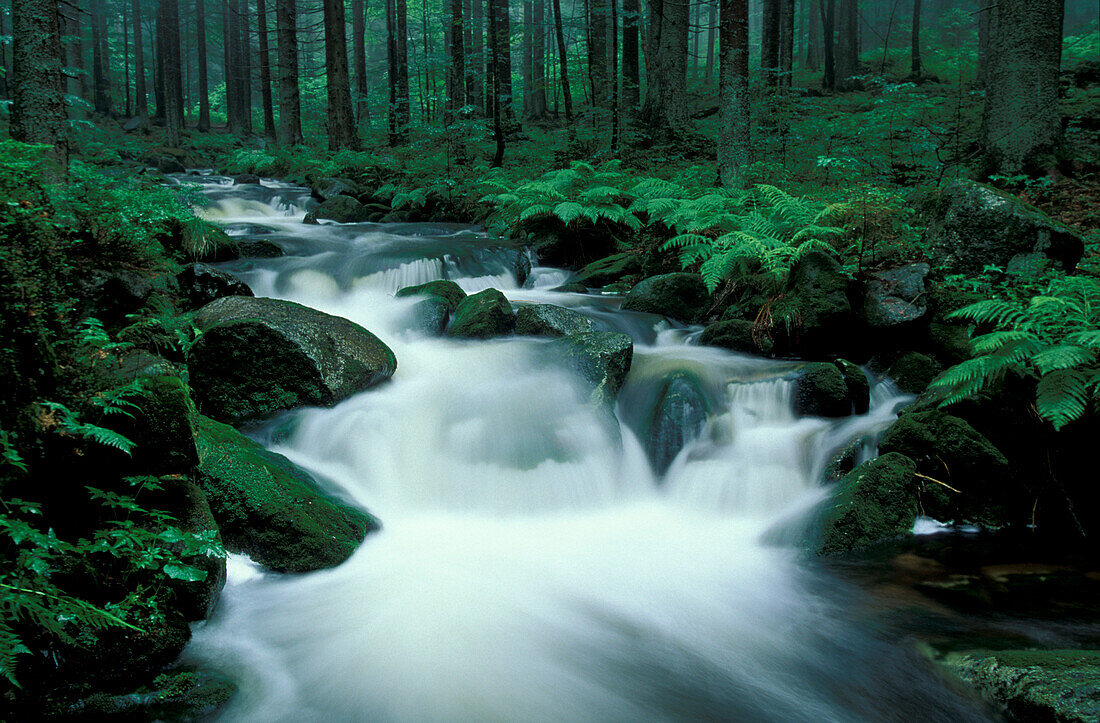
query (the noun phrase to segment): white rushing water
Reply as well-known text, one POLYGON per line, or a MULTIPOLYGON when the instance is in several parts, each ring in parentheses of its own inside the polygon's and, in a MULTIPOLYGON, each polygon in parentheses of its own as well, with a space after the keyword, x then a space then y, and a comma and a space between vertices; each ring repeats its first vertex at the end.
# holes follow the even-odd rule
POLYGON ((213 205, 206 213, 236 233, 264 233, 289 251, 287 257, 230 264, 258 295, 290 299, 359 322, 392 346, 400 365, 392 381, 328 409, 298 410, 260 433, 269 445, 377 515, 385 524, 344 565, 307 575, 272 575, 237 557, 213 619, 197 628, 186 658, 225 671, 241 688, 222 716, 231 721, 318 721, 957 720, 980 716, 940 687, 908 651, 860 629, 847 610, 844 587, 814 570, 799 547, 813 510, 827 495, 819 482, 829 456, 852 440, 872 437, 888 425, 900 398, 887 383, 876 386, 871 412, 843 420, 795 418, 787 376, 795 366, 686 344, 690 335, 657 317, 619 312, 616 298, 550 292, 567 274, 537 266, 524 285, 521 255, 466 229, 436 225, 300 225, 307 194, 288 186, 234 187, 207 182, 213 205), (516 303, 546 302, 569 306, 635 338, 635 362, 614 417, 587 405, 574 377, 546 359, 539 339, 466 342, 426 337, 414 328, 410 299, 393 299, 396 288, 446 276, 469 290, 499 287, 516 303), (660 475, 653 463, 658 400, 673 377, 697 392, 697 403, 670 416, 675 439, 687 440, 660 475))

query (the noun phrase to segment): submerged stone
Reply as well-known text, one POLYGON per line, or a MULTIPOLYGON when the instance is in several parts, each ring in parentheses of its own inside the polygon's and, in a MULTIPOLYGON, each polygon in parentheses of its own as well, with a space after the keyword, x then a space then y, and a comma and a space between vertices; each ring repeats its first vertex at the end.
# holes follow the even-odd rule
POLYGON ((459 337, 485 339, 511 334, 515 327, 516 321, 511 305, 503 294, 497 289, 488 289, 464 298, 455 311, 448 334, 453 337, 459 337))
POLYGON ((444 301, 451 312, 455 311, 459 305, 467 296, 460 286, 452 280, 436 280, 419 285, 404 287, 396 292, 395 297, 404 297, 418 295, 436 297, 444 301))
POLYGON ((654 468, 658 474, 664 474, 681 450, 700 435, 705 425, 708 411, 707 402, 698 381, 690 375, 681 372, 671 376, 664 385, 655 406, 649 429, 647 450, 654 468))
POLYGON ((322 220, 329 220, 339 223, 359 223, 369 221, 373 214, 372 210, 354 198, 344 195, 335 195, 319 204, 316 208, 305 215, 304 222, 308 224, 315 224, 322 220))
POLYGON ((527 335, 561 337, 571 334, 589 332, 594 329, 591 320, 583 314, 567 308, 550 304, 534 304, 520 307, 516 315, 515 333, 521 335, 527 335))
POLYGON ((576 372, 591 388, 590 400, 597 404, 612 404, 623 385, 630 368, 633 356, 633 342, 629 336, 615 332, 587 332, 567 336, 552 342, 550 346, 556 356, 576 372))

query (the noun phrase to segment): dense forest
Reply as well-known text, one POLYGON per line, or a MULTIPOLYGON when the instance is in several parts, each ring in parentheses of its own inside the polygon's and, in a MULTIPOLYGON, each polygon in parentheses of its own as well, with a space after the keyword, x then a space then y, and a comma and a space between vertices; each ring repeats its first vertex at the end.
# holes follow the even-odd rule
POLYGON ((0 4, 0 706, 0 720, 1096 720, 1100 714, 1100 505, 1092 446, 1100 436, 1100 5, 1090 0, 13 0, 0 4))

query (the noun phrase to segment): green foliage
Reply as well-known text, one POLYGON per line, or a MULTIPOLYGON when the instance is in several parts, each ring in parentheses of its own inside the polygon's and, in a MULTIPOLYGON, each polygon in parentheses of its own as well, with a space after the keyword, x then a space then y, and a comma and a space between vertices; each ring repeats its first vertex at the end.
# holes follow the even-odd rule
POLYGON ((949 405, 977 394, 993 381, 1010 371, 1032 375, 1038 379, 1035 407, 1040 416, 1059 429, 1083 415, 1100 390, 1100 281, 1091 277, 1066 277, 1050 283, 1042 293, 1029 299, 990 299, 970 305, 954 313, 953 317, 993 327, 993 331, 975 337, 971 342, 976 356, 948 370, 931 385, 946 392, 941 405, 949 405))

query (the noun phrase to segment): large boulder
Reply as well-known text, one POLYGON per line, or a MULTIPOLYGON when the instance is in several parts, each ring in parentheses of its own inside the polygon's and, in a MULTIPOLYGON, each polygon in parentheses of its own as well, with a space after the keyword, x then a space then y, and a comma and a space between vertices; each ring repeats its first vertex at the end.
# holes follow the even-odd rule
POLYGON ((795 380, 794 399, 795 412, 800 416, 831 417, 835 418, 848 416, 852 414, 854 406, 844 374, 836 365, 825 362, 816 362, 807 364, 796 372, 795 380))
POLYGON ((464 298, 455 311, 448 334, 453 337, 475 338, 484 339, 510 334, 514 330, 516 321, 511 305, 503 294, 497 289, 488 289, 464 298))
POLYGON ((590 400, 597 404, 612 404, 626 379, 633 357, 633 342, 629 336, 615 332, 588 332, 566 336, 550 343, 553 354, 567 366, 573 369, 591 389, 590 400))
POLYGON ((341 196, 352 197, 359 196, 361 192, 358 186, 352 181, 348 179, 338 178, 320 178, 311 187, 312 195, 322 202, 341 196))
POLYGON ((647 450, 653 467, 658 474, 664 474, 680 451, 701 434, 706 422, 709 407, 698 380, 686 373, 680 372, 672 375, 663 385, 649 425, 647 450))
POLYGON ((734 318, 713 323, 706 327, 699 338, 699 343, 703 345, 720 347, 736 352, 748 354, 760 354, 767 355, 771 353, 773 346, 770 338, 766 336, 761 336, 754 333, 755 325, 750 321, 738 318, 734 318))
POLYGON ((176 277, 180 288, 180 292, 186 301, 187 309, 196 309, 217 299, 228 296, 254 296, 252 290, 243 282, 229 273, 202 263, 194 263, 184 268, 176 277))
POLYGON ((256 562, 275 571, 300 573, 339 565, 351 555, 369 532, 379 529, 379 522, 365 511, 341 502, 325 494, 309 474, 282 456, 268 451, 229 426, 200 415, 197 425, 197 440, 201 462, 196 470, 196 481, 206 495, 227 549, 247 554, 256 562))
POLYGON ((239 174, 233 177, 233 183, 237 185, 261 185, 261 178, 255 174, 249 173, 245 173, 243 174, 239 174))
POLYGON ((784 293, 772 308, 773 334, 783 342, 784 351, 796 353, 805 357, 818 358, 846 351, 850 345, 854 319, 851 299, 853 283, 834 256, 823 251, 815 250, 802 255, 791 270, 784 293))
POLYGON ((418 285, 405 287, 397 291, 395 295, 397 298, 418 295, 438 298, 445 302, 450 312, 455 311, 467 295, 459 285, 453 281, 447 280, 437 280, 418 285))
POLYGON ((190 382, 201 412, 222 421, 245 421, 303 405, 329 406, 391 377, 397 367, 393 352, 369 331, 348 320, 287 301, 266 298, 228 297, 214 301, 196 312, 193 321, 203 333, 189 350, 190 382))
POLYGON ((373 214, 372 210, 354 198, 343 195, 337 195, 324 201, 306 215, 304 221, 308 224, 315 224, 322 220, 328 220, 340 223, 359 223, 369 221, 373 214))
POLYGON ((187 670, 172 670, 160 674, 147 685, 121 693, 99 691, 68 705, 56 715, 46 707, 45 719, 79 722, 126 721, 181 721, 210 720, 225 706, 238 688, 229 678, 209 671, 187 670))
POLYGON ((931 268, 925 263, 915 263, 896 269, 868 274, 864 288, 863 309, 862 313, 865 324, 872 330, 886 330, 900 327, 907 328, 926 317, 929 310, 925 294, 925 280, 931 268))
POLYGON ((623 302, 622 309, 663 315, 679 321, 691 323, 695 321, 705 312, 709 299, 709 294, 701 276, 689 273, 670 273, 651 277, 642 281, 630 290, 623 302))
POLYGON ((879 447, 881 453, 897 452, 915 461, 926 482, 923 486, 922 504, 927 514, 941 520, 967 521, 996 526, 1003 523, 1005 501, 1012 488, 1012 473, 1007 459, 991 442, 964 420, 939 410, 904 413, 882 436, 879 447))
POLYGON ((860 465, 839 480, 831 505, 826 512, 820 552, 827 555, 843 553, 866 548, 883 541, 893 539, 910 532, 918 513, 918 489, 915 462, 900 454, 888 453, 860 465))
POLYGON ((934 268, 944 273, 979 274, 988 264, 1006 269, 1015 257, 1041 253, 1067 271, 1072 270, 1083 256, 1084 240, 1073 230, 1012 196, 989 186, 961 178, 949 184, 941 193, 936 212, 929 224, 925 237, 931 248, 934 268))
POLYGON ((918 352, 907 352, 899 357, 888 369, 887 376, 893 380, 901 391, 910 394, 918 395, 925 391, 929 385, 943 369, 934 359, 918 352))
POLYGON ((148 274, 127 269, 107 270, 95 269, 82 274, 79 283, 80 296, 84 306, 83 313, 99 319, 108 328, 118 325, 125 321, 126 315, 135 313, 145 306, 154 290, 152 280, 148 274))
POLYGON ((431 336, 441 336, 446 329, 451 313, 448 304, 442 299, 438 297, 430 297, 421 299, 415 303, 412 309, 413 324, 415 328, 431 336))
POLYGON ((589 288, 598 288, 622 280, 627 277, 638 275, 642 272, 642 265, 641 260, 637 254, 630 252, 624 252, 603 258, 586 265, 575 273, 570 279, 570 283, 578 283, 589 288))
POLYGON ((869 410, 870 398, 870 383, 864 371, 857 365, 845 359, 838 359, 834 363, 841 373, 853 405, 853 409, 856 414, 864 414, 869 410))
POLYGON ((582 314, 567 308, 550 304, 536 304, 520 307, 516 315, 515 333, 521 335, 529 335, 559 337, 593 331, 592 321, 582 314))
POLYGON ((277 258, 285 255, 285 251, 277 244, 269 240, 251 238, 253 239, 242 239, 238 240, 238 244, 239 254, 241 258, 277 258))

